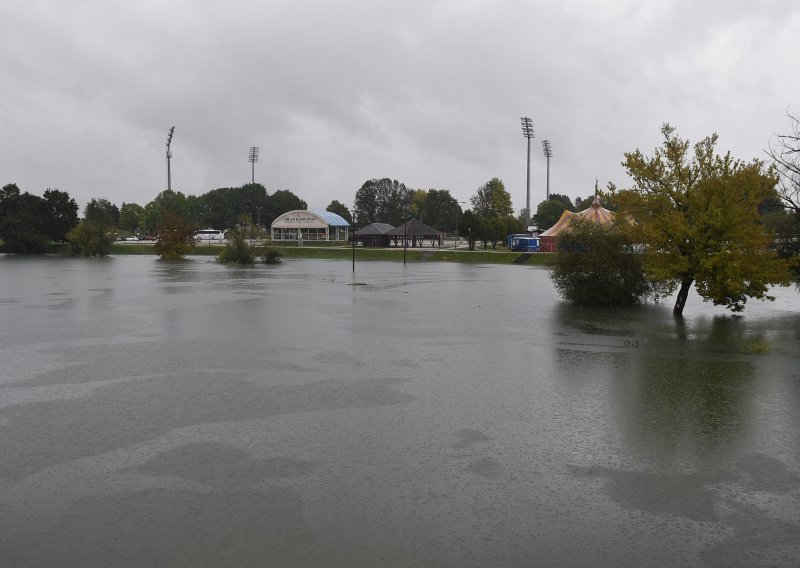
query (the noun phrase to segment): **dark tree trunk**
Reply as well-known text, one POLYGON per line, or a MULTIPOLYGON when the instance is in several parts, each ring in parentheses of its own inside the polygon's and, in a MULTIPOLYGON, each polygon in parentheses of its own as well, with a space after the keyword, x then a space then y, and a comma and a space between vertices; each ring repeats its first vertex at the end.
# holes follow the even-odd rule
POLYGON ((673 315, 677 317, 682 317, 683 310, 694 278, 686 278, 681 281, 680 287, 673 310, 673 315))

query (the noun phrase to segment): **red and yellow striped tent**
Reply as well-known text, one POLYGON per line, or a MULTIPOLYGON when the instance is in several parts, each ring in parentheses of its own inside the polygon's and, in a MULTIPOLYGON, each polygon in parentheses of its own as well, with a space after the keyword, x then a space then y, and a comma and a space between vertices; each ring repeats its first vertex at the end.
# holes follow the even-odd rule
POLYGON ((614 218, 614 213, 603 207, 600 202, 599 197, 595 196, 592 204, 589 208, 577 213, 565 210, 557 222, 547 230, 540 234, 540 251, 547 252, 555 252, 557 249, 557 236, 562 232, 568 229, 575 219, 583 219, 602 224, 613 222, 614 218))

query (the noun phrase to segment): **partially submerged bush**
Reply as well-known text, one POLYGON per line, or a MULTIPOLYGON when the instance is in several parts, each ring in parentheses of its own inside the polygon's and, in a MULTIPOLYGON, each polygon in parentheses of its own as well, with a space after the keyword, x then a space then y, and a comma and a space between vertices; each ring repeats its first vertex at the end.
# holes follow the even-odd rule
POLYGON ((269 264, 278 264, 282 260, 280 260, 283 255, 280 251, 272 248, 265 248, 263 255, 264 263, 269 264))
POLYGON ((577 221, 558 237, 558 250, 554 264, 549 267, 550 275, 559 293, 563 298, 576 304, 593 305, 633 305, 649 298, 659 298, 670 290, 668 286, 648 279, 643 269, 641 254, 626 234, 613 224, 603 225, 589 221, 577 221))
POLYGON ((105 256, 110 254, 113 238, 106 225, 89 220, 83 219, 66 235, 72 248, 73 254, 83 256, 105 256))
POLYGON ((163 260, 180 260, 195 247, 194 228, 188 221, 188 220, 179 214, 168 210, 163 216, 162 222, 159 226, 159 231, 158 238, 154 246, 154 250, 163 260))
POLYGON ((256 234, 253 227, 246 224, 242 223, 230 232, 229 240, 224 249, 217 258, 218 262, 225 264, 250 265, 255 264, 260 258, 267 264, 274 264, 278 263, 283 255, 275 249, 261 246, 255 244, 256 238, 256 234))
POLYGON ((228 264, 251 265, 255 263, 257 256, 254 246, 247 242, 243 230, 237 228, 231 231, 230 238, 224 249, 217 257, 217 261, 224 264, 228 264))

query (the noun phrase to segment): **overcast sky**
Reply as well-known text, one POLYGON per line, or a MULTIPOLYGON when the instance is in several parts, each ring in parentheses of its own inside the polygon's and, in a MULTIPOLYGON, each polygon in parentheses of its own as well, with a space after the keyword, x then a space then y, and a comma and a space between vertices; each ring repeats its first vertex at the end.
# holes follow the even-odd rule
POLYGON ((324 209, 334 198, 352 207, 355 192, 367 179, 389 177, 415 188, 446 189, 463 202, 493 176, 503 180, 517 210, 526 205, 526 144, 519 117, 531 116, 535 129, 531 161, 531 207, 545 198, 546 167, 540 140, 552 141, 550 191, 575 197, 591 195, 596 180, 625 186, 629 180, 620 164, 624 152, 639 148, 648 153, 659 143, 661 123, 669 122, 693 142, 716 131, 720 136, 719 148, 744 159, 763 158, 772 133, 788 130, 787 110, 800 115, 800 3, 795 0, 725 1, 671 0, 405 0, 287 1, 131 0, 0 0, 0 184, 13 183, 38 196, 47 188, 66 190, 82 207, 92 196, 145 205, 166 187, 165 141, 173 125, 172 188, 191 195, 250 182, 249 147, 261 147, 254 177, 270 191, 289 189, 307 202, 310 209, 324 209))

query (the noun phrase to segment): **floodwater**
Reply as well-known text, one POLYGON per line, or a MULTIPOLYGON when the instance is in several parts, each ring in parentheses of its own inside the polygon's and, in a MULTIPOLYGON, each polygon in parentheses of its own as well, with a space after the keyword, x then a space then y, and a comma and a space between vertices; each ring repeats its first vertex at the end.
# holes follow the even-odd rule
POLYGON ((671 317, 671 303, 632 309, 583 309, 561 303, 542 268, 448 264, 356 263, 329 261, 288 261, 281 265, 231 269, 198 257, 175 265, 144 256, 88 259, 0 257, 0 567, 248 567, 797 566, 800 560, 800 298, 794 288, 777 289, 774 303, 752 302, 740 318, 700 301, 693 292, 682 321, 671 317))

